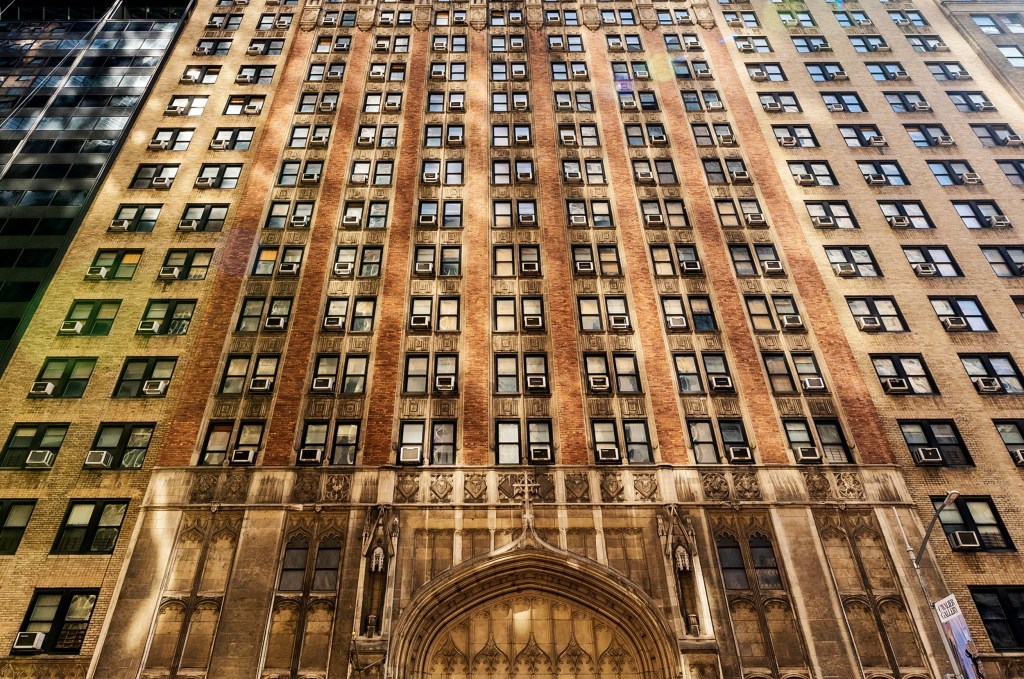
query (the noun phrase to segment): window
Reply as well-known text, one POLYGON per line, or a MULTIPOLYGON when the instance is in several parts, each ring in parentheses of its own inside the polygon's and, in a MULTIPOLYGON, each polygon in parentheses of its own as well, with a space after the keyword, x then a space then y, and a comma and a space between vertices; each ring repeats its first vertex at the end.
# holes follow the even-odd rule
POLYGON ((1011 223, 994 201, 977 201, 953 201, 952 205, 967 228, 1008 228, 1011 223))
POLYGON ((142 250, 98 250, 91 266, 86 272, 86 280, 129 280, 133 277, 142 256, 142 250))
POLYGON ((1010 453, 1015 464, 1022 465, 1019 461, 1020 457, 1016 451, 1024 451, 1024 420, 992 420, 997 432, 1010 453))
POLYGON ((767 331, 774 331, 781 326, 781 330, 796 331, 802 331, 804 326, 793 297, 789 295, 773 295, 769 298, 761 295, 751 295, 744 298, 752 326, 756 332, 767 331), (776 315, 779 319, 776 324, 776 315))
POLYGON ((138 166, 137 170, 129 186, 130 189, 170 189, 179 168, 179 165, 144 164, 138 166))
POLYGON ((164 115, 189 116, 202 116, 209 98, 205 96, 174 96, 170 101, 165 111, 164 115))
POLYGON ((985 257, 992 267, 995 274, 1000 277, 1019 277, 1024 276, 1024 246, 996 245, 998 246, 982 246, 981 250, 985 257))
POLYGON ((823 36, 792 36, 791 39, 795 50, 799 53, 826 52, 832 52, 831 46, 823 36))
POLYGON ((788 79, 780 63, 760 62, 754 62, 745 64, 748 75, 750 79, 756 82, 782 82, 788 79))
POLYGON ((148 149, 155 151, 163 150, 180 151, 187 150, 194 133, 194 129, 171 128, 169 129, 157 129, 149 144, 148 149))
POLYGON ((833 15, 839 24, 844 27, 861 26, 869 26, 873 24, 869 17, 862 11, 833 11, 833 15))
POLYGON ((236 188, 242 169, 242 164, 204 164, 201 168, 195 184, 196 188, 208 188, 231 189, 236 188))
POLYGON ((933 35, 906 35, 907 40, 916 52, 929 53, 949 51, 949 47, 937 36, 933 35))
POLYGON ((905 186, 911 184, 903 173, 899 163, 895 161, 858 161, 858 167, 866 183, 870 186, 905 186))
POLYGON ((930 161, 928 166, 939 184, 943 186, 970 184, 982 184, 980 177, 974 173, 970 163, 966 161, 930 161))
POLYGON ((993 147, 1010 145, 1011 139, 1016 146, 1022 144, 1020 136, 1015 133, 1013 129, 1009 124, 1001 123, 995 123, 991 124, 972 124, 971 128, 983 146, 993 147))
POLYGON ((1001 585, 990 587, 971 587, 970 591, 992 645, 997 652, 1016 651, 1024 647, 1024 587, 1016 587, 1001 585))
POLYGON ((838 183, 828 161, 792 161, 788 162, 789 171, 798 185, 807 186, 836 186, 838 183))
POLYGON ((773 133, 780 146, 789 147, 794 147, 811 148, 819 146, 812 129, 809 125, 776 125, 772 127, 773 133))
POLYGON ((120 306, 120 300, 76 300, 72 305, 64 321, 61 325, 58 334, 72 334, 96 336, 107 336, 120 306))
POLYGON ((114 230, 122 230, 130 232, 152 232, 163 205, 157 204, 120 204, 110 228, 114 230))
POLYGON ((947 92, 947 94, 958 111, 963 112, 995 112, 997 109, 983 92, 972 92, 962 91, 960 92, 947 92))
POLYGON ((824 248, 827 258, 837 276, 876 277, 881 276, 880 268, 874 259, 870 247, 866 246, 836 246, 824 248))
POLYGON ((921 27, 929 25, 927 21, 919 11, 913 10, 897 10, 888 12, 890 19, 898 26, 908 26, 921 27))
POLYGON ((789 445, 793 449, 797 462, 821 462, 844 464, 850 462, 848 446, 839 423, 834 420, 814 420, 811 427, 804 419, 784 419, 783 426, 789 445), (817 452, 810 450, 815 448, 815 436, 820 444, 817 448, 817 452))
POLYGON ((854 148, 861 147, 867 147, 877 145, 885 145, 885 139, 881 134, 877 126, 873 125, 839 125, 838 129, 848 147, 854 148))
POLYGON ((52 466, 52 460, 58 453, 68 430, 68 424, 14 424, 0 459, 0 467, 15 468, 25 468, 30 451, 47 451, 52 466))
POLYGON ((1020 47, 1013 45, 1002 45, 997 47, 1004 57, 1006 57, 1011 66, 1019 68, 1024 67, 1024 51, 1022 51, 1020 47))
POLYGON ((234 82, 241 85, 250 84, 271 84, 276 69, 272 66, 247 66, 240 66, 234 82))
POLYGON ((763 108, 766 112, 781 113, 794 113, 803 111, 795 95, 791 93, 759 93, 758 98, 763 108))
POLYGON ((968 81, 972 77, 960 62, 952 61, 954 62, 925 62, 926 67, 937 81, 951 81, 963 79, 968 81))
POLYGON ((900 429, 909 449, 913 455, 916 463, 921 464, 939 463, 949 466, 968 466, 973 465, 966 448, 954 423, 946 420, 899 421, 900 429))
POLYGON ((81 650, 98 594, 96 590, 66 590, 36 589, 19 632, 28 633, 40 633, 44 635, 40 652, 56 654, 77 654, 81 650))
POLYGON ((178 224, 178 231, 218 232, 223 228, 229 206, 225 204, 187 204, 183 212, 181 219, 178 224))
POLYGON ((78 398, 82 397, 96 363, 96 358, 47 358, 44 363, 29 395, 47 396, 57 398, 78 398))
POLYGON ((213 258, 213 250, 173 250, 168 250, 159 275, 160 280, 201 280, 205 279, 213 258))
POLYGON ((128 501, 114 500, 76 501, 71 502, 53 545, 52 554, 83 554, 112 553, 116 544, 128 505, 128 501))
POLYGON ((942 508, 944 497, 932 497, 932 502, 939 515, 939 521, 954 551, 966 548, 959 546, 959 540, 963 538, 962 532, 972 532, 979 543, 981 551, 999 551, 1015 549, 994 505, 990 497, 984 496, 960 496, 951 505, 942 508))
POLYGON ((871 355, 872 364, 885 392, 892 395, 904 394, 927 395, 933 395, 939 393, 928 370, 923 357, 919 355, 895 355, 871 355))
POLYGON ((884 95, 892 110, 899 113, 922 111, 930 111, 931 107, 919 92, 885 92, 884 95))
POLYGON ((1018 160, 998 160, 997 164, 1011 184, 1018 186, 1024 185, 1024 161, 1018 160))
POLYGON ((754 243, 752 253, 749 245, 730 245, 729 250, 735 271, 737 276, 780 275, 784 274, 778 254, 773 244, 754 243))
POLYGON ((830 228, 853 229, 859 228, 853 213, 848 203, 844 201, 826 201, 824 202, 806 202, 805 207, 813 225, 817 228, 830 228))
POLYGON ((258 115, 261 113, 265 103, 265 96, 261 95, 232 95, 228 97, 223 113, 225 115, 258 115))
POLYGON ((1019 394, 1024 393, 1024 381, 1012 357, 1008 354, 959 354, 960 360, 978 392, 984 394, 1019 394))
MULTIPOLYGON (((190 65, 185 68, 179 81, 182 85, 197 84, 211 84, 216 83, 221 70, 221 66, 212 66, 190 65)), ((240 19, 242 15, 237 15, 240 19)))
POLYGON ((176 358, 127 358, 113 394, 113 398, 144 397, 161 397, 165 395, 176 364, 176 358))
POLYGON ((196 307, 196 300, 177 299, 175 300, 150 300, 144 312, 136 334, 171 335, 181 335, 186 334, 196 307))
POLYGON ((846 79, 848 77, 842 65, 836 61, 832 63, 811 63, 805 64, 806 69, 813 82, 826 82, 846 79))
POLYGON ((907 326, 893 297, 846 297, 847 304, 860 330, 866 332, 907 332, 907 326))
POLYGON ((868 62, 865 65, 868 72, 875 81, 882 82, 890 80, 905 81, 911 79, 901 62, 868 62))
POLYGON ((16 553, 35 506, 35 500, 0 500, 0 555, 12 555, 16 553))
POLYGON ((949 136, 943 125, 939 124, 906 124, 904 127, 916 147, 951 146, 954 144, 953 138, 949 136))
MULTIPOLYGON (((285 41, 280 39, 273 39, 269 40, 263 39, 255 39, 249 42, 249 49, 256 48, 261 56, 277 56, 282 54, 285 41)), ((337 42, 334 47, 337 48, 337 42)))
POLYGON ((856 52, 862 53, 883 51, 887 51, 890 49, 882 36, 878 35, 861 35, 856 36, 850 36, 850 41, 856 52))
POLYGON ((879 201, 878 206, 891 228, 907 228, 928 229, 935 228, 933 223, 922 203, 915 201, 879 201))
POLYGON ((903 251, 916 275, 920 277, 938 276, 943 277, 958 277, 962 274, 954 258, 946 246, 904 246, 903 251))
POLYGON ((981 304, 976 297, 931 297, 929 299, 936 314, 947 331, 955 331, 990 332, 995 330, 987 317, 981 304))
POLYGON ((100 425, 91 449, 105 451, 108 455, 106 466, 112 468, 134 469, 142 467, 146 455, 151 441, 155 425, 151 424, 121 423, 105 423, 100 425))
MULTIPOLYGON (((731 449, 749 447, 742 421, 736 420, 721 419, 717 420, 720 438, 716 439, 713 420, 695 420, 687 419, 687 427, 695 463, 700 464, 716 464, 722 461, 720 452, 723 450, 728 453, 731 449), (718 448, 720 439, 722 449, 718 448)), ((727 459, 732 460, 730 455, 727 459)))

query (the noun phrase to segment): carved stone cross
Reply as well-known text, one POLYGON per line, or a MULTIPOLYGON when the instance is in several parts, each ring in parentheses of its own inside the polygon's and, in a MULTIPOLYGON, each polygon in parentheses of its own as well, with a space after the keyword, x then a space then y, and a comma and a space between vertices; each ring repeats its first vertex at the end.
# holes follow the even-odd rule
POLYGON ((532 527, 534 517, 532 504, 533 494, 534 490, 539 489, 540 485, 534 481, 532 472, 524 472, 521 480, 518 480, 512 484, 513 491, 522 491, 522 498, 523 525, 525 529, 528 526, 532 527))

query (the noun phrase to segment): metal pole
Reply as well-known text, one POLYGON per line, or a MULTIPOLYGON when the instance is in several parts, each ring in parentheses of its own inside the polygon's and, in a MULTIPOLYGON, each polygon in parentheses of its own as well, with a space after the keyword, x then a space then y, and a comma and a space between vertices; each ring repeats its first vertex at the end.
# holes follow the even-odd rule
POLYGON ((937 509, 926 531, 920 550, 916 554, 910 543, 895 507, 891 508, 905 542, 906 549, 928 607, 932 614, 933 621, 938 629, 939 635, 954 673, 955 679, 965 679, 959 661, 950 645, 944 629, 939 620, 937 612, 929 595, 928 589, 921 570, 917 555, 923 553, 927 546, 927 540, 937 521, 939 513, 943 507, 937 509))

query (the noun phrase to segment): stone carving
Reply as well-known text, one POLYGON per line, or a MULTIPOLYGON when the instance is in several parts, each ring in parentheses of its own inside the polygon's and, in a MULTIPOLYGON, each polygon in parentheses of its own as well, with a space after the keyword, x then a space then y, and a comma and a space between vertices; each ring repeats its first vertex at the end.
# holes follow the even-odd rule
POLYGON ((319 500, 320 492, 320 478, 318 473, 301 473, 296 476, 291 495, 293 502, 304 503, 315 502, 319 500))
POLYGON ((351 486, 351 479, 350 475, 336 474, 330 474, 326 476, 325 489, 325 499, 337 502, 346 502, 350 500, 351 486))
POLYGON ((399 475, 396 485, 396 497, 397 501, 407 503, 416 502, 419 490, 419 475, 415 473, 404 473, 399 475))
POLYGON ((492 635, 490 635, 486 644, 476 655, 473 660, 473 664, 474 668, 479 667, 489 674, 494 674, 499 668, 506 669, 509 664, 508 657, 498 648, 492 635))
POLYGON ((633 484, 637 499, 647 501, 658 501, 659 495, 659 491, 657 479, 655 473, 638 473, 634 475, 633 484))
POLYGON ((756 474, 751 472, 743 472, 733 474, 733 484, 738 498, 744 500, 757 500, 761 499, 761 491, 758 484, 756 474))
POLYGON ((825 499, 832 496, 832 489, 828 479, 821 471, 814 469, 803 473, 809 496, 815 499, 825 499))
POLYGON ((578 675, 585 672, 593 672, 594 668, 593 659, 579 644, 575 637, 575 634, 571 634, 568 645, 558 654, 557 663, 560 673, 570 673, 574 675, 578 675))
POLYGON ((0 679, 85 679, 87 665, 82 663, 64 662, 56 662, 49 660, 45 662, 31 661, 18 662, 12 661, 0 666, 0 679))
POLYGON ((554 482, 551 475, 547 473, 537 473, 533 475, 534 486, 533 490, 537 500, 541 502, 555 502, 555 489, 554 482))
POLYGON ((539 646, 533 634, 531 633, 528 643, 516 657, 514 664, 519 675, 524 667, 529 674, 536 674, 540 672, 543 674, 549 674, 552 668, 551 659, 539 646))
POLYGON ((848 499, 864 499, 864 490, 863 485, 855 472, 838 472, 834 477, 837 492, 842 497, 848 499))
POLYGON ((499 474, 498 479, 498 501, 506 503, 510 502, 513 503, 519 502, 522 498, 522 487, 516 485, 520 480, 523 475, 517 474, 499 474))
POLYGON ((704 494, 708 499, 719 500, 727 500, 730 496, 730 490, 728 481, 724 473, 715 472, 711 473, 701 474, 702 486, 704 494))
POLYGON ((207 503, 213 501, 218 483, 220 472, 194 472, 192 478, 192 485, 190 491, 190 502, 195 503, 207 503))
POLYGON ((486 475, 479 473, 470 473, 465 475, 464 488, 464 501, 468 503, 477 503, 486 501, 487 490, 486 475))
POLYGON ((566 500, 569 502, 585 503, 590 501, 590 491, 588 475, 584 472, 577 472, 575 473, 567 473, 564 480, 566 495, 566 500))
POLYGON ((450 635, 446 635, 445 639, 442 643, 441 647, 436 651, 432 658, 432 664, 434 668, 439 668, 441 672, 447 675, 451 675, 458 669, 464 671, 468 664, 467 658, 453 643, 450 635))
POLYGON ((448 503, 451 501, 452 493, 454 487, 451 481, 453 475, 449 474, 434 474, 429 487, 431 494, 431 502, 438 503, 448 503))
POLYGON ((235 503, 244 502, 248 494, 250 477, 248 473, 244 472, 236 472, 227 475, 220 494, 221 499, 226 502, 235 503))
POLYGON ((622 502, 624 487, 618 472, 602 472, 600 487, 603 502, 622 502))

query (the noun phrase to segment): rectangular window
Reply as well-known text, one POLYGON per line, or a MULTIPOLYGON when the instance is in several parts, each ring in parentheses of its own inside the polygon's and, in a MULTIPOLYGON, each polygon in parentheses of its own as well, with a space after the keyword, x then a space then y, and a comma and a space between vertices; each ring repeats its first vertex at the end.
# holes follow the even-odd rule
POLYGON ((900 420, 898 424, 915 464, 922 465, 973 466, 970 456, 955 424, 949 420, 900 420))
POLYGON ((58 654, 76 654, 80 652, 98 595, 98 590, 70 590, 36 589, 20 629, 20 633, 41 634, 40 652, 58 654))
POLYGON ((151 424, 123 423, 104 423, 99 427, 87 460, 87 467, 93 463, 98 467, 133 469, 141 468, 150 445, 155 425, 151 424), (96 451, 106 454, 93 456, 96 451))
POLYGON ((0 467, 11 468, 47 468, 51 467, 68 431, 68 424, 15 424, 4 447, 0 467))
POLYGON ((871 362, 884 391, 891 395, 909 394, 922 395, 936 395, 938 391, 930 374, 924 359, 921 355, 907 354, 909 355, 894 354, 890 355, 871 355, 871 362))
POLYGON ((98 500, 94 501, 71 501, 52 548, 53 554, 83 554, 112 553, 117 541, 128 505, 128 501, 118 500, 98 500))
POLYGON ((1006 551, 1015 549, 991 498, 986 496, 965 496, 961 495, 949 506, 942 508, 944 497, 932 497, 933 506, 939 513, 939 520, 952 548, 957 551, 1006 551))
POLYGON ((82 397, 96 363, 96 358, 62 358, 46 358, 36 380, 31 388, 29 396, 63 398, 78 398, 82 397))
POLYGON ((971 594, 992 645, 997 652, 1024 650, 1024 587, 1002 586, 995 587, 970 587, 971 594))
POLYGON ((176 358, 126 358, 122 371, 112 398, 153 397, 161 397, 165 396, 176 365, 176 358))
POLYGON ((25 530, 33 512, 36 504, 34 500, 0 500, 0 555, 12 555, 16 553, 25 530))

